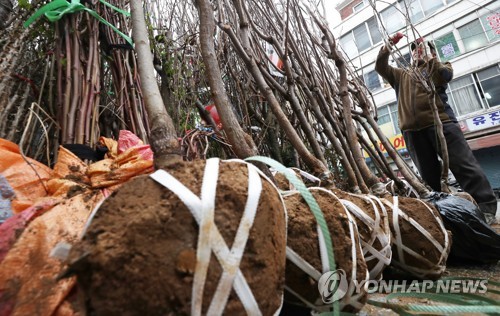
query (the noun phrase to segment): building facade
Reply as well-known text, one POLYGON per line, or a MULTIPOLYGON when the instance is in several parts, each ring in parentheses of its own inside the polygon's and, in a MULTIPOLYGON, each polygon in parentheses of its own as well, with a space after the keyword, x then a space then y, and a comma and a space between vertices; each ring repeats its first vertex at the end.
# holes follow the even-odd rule
POLYGON ((434 43, 441 61, 449 61, 453 65, 454 79, 450 82, 447 90, 449 102, 456 114, 468 143, 495 189, 500 189, 500 1, 418 0, 393 0, 386 2, 376 1, 376 13, 368 0, 352 0, 340 3, 336 8, 341 17, 341 23, 334 29, 334 33, 344 54, 349 58, 358 75, 372 94, 377 107, 378 123, 388 138, 392 140, 396 148, 400 147, 400 153, 409 160, 399 129, 396 96, 394 90, 374 70, 376 55, 383 44, 382 34, 393 34, 401 31, 408 36, 396 45, 400 51, 400 62, 390 61, 395 65, 410 62, 410 52, 409 43, 420 36, 434 43), (418 35, 411 31, 408 20, 417 29, 418 35))

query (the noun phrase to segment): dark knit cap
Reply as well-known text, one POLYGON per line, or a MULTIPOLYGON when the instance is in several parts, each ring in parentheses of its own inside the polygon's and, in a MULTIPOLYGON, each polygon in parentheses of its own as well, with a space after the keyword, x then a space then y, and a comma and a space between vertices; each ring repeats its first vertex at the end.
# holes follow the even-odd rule
MULTIPOLYGON (((420 39, 417 39, 417 40, 411 43, 410 46, 412 52, 416 47, 416 46, 424 40, 420 39)), ((429 41, 427 41, 427 43, 430 49, 435 51, 435 46, 429 41)))

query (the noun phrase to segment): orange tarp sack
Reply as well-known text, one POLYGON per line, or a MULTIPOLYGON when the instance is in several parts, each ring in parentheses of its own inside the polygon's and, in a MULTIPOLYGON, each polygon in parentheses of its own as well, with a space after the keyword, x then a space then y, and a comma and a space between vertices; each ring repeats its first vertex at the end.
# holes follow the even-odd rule
POLYGON ((0 239, 0 316, 15 315, 74 315, 79 313, 70 301, 74 295, 70 295, 76 282, 74 278, 59 280, 55 279, 64 269, 63 263, 49 255, 52 249, 60 242, 74 243, 79 238, 87 219, 97 203, 104 198, 104 194, 115 189, 133 176, 153 171, 152 152, 148 145, 144 145, 135 135, 127 131, 120 132, 121 140, 101 139, 101 143, 105 144, 110 151, 107 159, 92 164, 88 166, 76 156, 64 148, 60 148, 58 161, 51 172, 52 178, 44 183, 52 199, 44 203, 40 202, 11 220, 10 224, 6 226, 7 221, 0 226, 0 234, 4 228, 6 238, 4 242, 0 239), (23 233, 18 237, 16 231, 23 233))
POLYGON ((108 158, 94 163, 88 166, 87 175, 89 176, 92 188, 101 188, 113 186, 122 183, 139 174, 149 173, 153 171, 153 154, 149 145, 145 145, 136 135, 129 131, 121 129, 118 141, 117 142, 104 137, 100 137, 100 142, 104 144, 108 147, 109 151, 106 155, 113 158, 108 158))
POLYGON ((0 173, 5 177, 15 193, 15 197, 12 201, 12 208, 14 213, 18 213, 31 206, 37 198, 47 196, 46 183, 52 176, 52 170, 48 167, 30 158, 24 159, 20 152, 18 145, 4 139, 0 139, 0 173))
POLYGON ((63 262, 49 256, 52 249, 60 242, 66 242, 71 244, 78 240, 89 216, 96 205, 104 198, 98 189, 79 194, 53 207, 53 208, 31 222, 0 264, 0 315, 51 315, 57 310, 74 286, 76 281, 74 277, 60 280, 55 279, 63 269, 63 262))
POLYGON ((99 188, 106 187, 125 182, 132 177, 141 174, 153 171, 153 160, 143 160, 140 152, 141 148, 133 147, 122 153, 117 156, 116 159, 105 159, 92 164, 88 168, 88 174, 93 188, 99 188))
POLYGON ((0 226, 0 262, 4 259, 10 249, 25 228, 32 220, 46 212, 61 201, 61 199, 51 197, 47 197, 37 201, 36 203, 27 209, 9 218, 3 223, 0 226))
POLYGON ((87 168, 87 164, 83 162, 80 158, 64 147, 60 146, 58 152, 58 158, 56 163, 53 169, 53 178, 74 180, 76 182, 80 182, 90 184, 88 177, 86 174, 87 168))

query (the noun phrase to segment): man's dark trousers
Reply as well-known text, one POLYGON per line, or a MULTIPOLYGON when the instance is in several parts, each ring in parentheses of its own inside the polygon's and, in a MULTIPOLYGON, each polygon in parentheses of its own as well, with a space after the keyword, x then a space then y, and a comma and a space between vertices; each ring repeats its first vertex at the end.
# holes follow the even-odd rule
MULTIPOLYGON (((469 147, 458 124, 453 122, 445 122, 443 125, 443 130, 447 145, 449 158, 449 163, 450 169, 463 190, 469 193, 475 200, 483 212, 495 215, 497 206, 497 200, 489 182, 469 147)), ((417 131, 403 131, 403 135, 406 143, 407 148, 413 161, 417 167, 423 179, 434 191, 441 191, 440 179, 441 173, 441 164, 437 156, 441 154, 435 127, 433 126, 417 131)))

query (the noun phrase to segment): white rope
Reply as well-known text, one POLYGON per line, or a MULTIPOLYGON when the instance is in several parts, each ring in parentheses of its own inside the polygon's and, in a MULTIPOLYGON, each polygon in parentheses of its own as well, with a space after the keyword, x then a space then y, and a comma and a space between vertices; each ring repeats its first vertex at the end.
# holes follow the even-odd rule
MULTIPOLYGON (((159 170, 149 176, 173 192, 187 207, 200 227, 198 246, 208 247, 209 258, 212 250, 215 254, 223 270, 223 274, 217 288, 225 289, 229 280, 234 279, 233 286, 248 315, 261 315, 260 309, 250 288, 239 267, 240 258, 238 259, 244 249, 236 248, 244 246, 249 235, 245 236, 245 231, 250 229, 255 215, 257 202, 250 202, 248 199, 255 198, 255 193, 249 194, 243 217, 246 224, 240 225, 237 234, 239 241, 235 241, 230 251, 218 229, 214 224, 212 211, 214 204, 216 187, 218 176, 218 168, 213 167, 220 162, 217 158, 207 160, 202 188, 202 196, 201 200, 180 182, 164 170, 159 170), (201 235, 209 241, 200 241, 201 235), (244 226, 245 230, 239 231, 244 226)), ((197 248, 197 262, 193 285, 192 310, 192 315, 200 315, 201 311, 203 287, 206 276, 206 266, 207 249, 197 248)), ((216 293, 218 301, 223 302, 224 306, 209 306, 215 310, 224 310, 228 298, 216 293)), ((260 181, 260 177, 249 176, 257 172, 253 166, 246 164, 248 167, 249 179, 256 179, 260 181)), ((256 183, 249 183, 249 189, 254 187, 256 183)))
POLYGON ((322 269, 323 273, 329 272, 331 270, 329 264, 328 256, 328 252, 323 233, 318 224, 316 227, 318 236, 319 248, 322 266, 322 269))
POLYGON ((393 199, 392 215, 392 219, 394 230, 394 236, 396 240, 397 249, 399 262, 400 262, 404 265, 405 265, 405 261, 404 257, 403 248, 404 246, 402 242, 402 238, 399 225, 399 213, 400 211, 398 205, 399 199, 398 201, 398 196, 394 196, 393 199))
POLYGON ((382 277, 382 272, 388 264, 389 265, 392 259, 392 252, 391 235, 389 223, 388 216, 386 209, 384 205, 378 197, 371 195, 366 196, 373 202, 375 200, 374 206, 377 210, 376 213, 380 216, 381 226, 379 223, 379 227, 383 233, 383 234, 378 235, 382 238, 378 240, 383 247, 379 251, 379 253, 384 255, 384 260, 380 260, 376 266, 370 271, 371 276, 374 280, 378 275, 380 280, 382 277))
MULTIPOLYGON (((400 179, 403 183, 405 185, 405 189, 404 196, 407 197, 411 197, 418 198, 420 197, 418 193, 409 183, 409 182, 404 179, 400 179)), ((395 196, 398 194, 397 193, 395 189, 395 180, 391 180, 385 184, 385 188, 391 193, 391 195, 395 196)))

